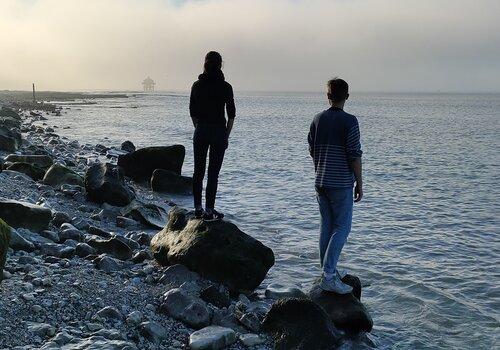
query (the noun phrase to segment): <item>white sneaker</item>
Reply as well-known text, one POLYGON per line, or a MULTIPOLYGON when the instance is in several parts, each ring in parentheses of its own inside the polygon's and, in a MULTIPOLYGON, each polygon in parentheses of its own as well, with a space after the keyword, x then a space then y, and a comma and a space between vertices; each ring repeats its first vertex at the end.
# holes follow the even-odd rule
POLYGON ((352 287, 344 283, 339 279, 337 275, 334 278, 330 279, 328 279, 323 276, 322 276, 320 284, 320 288, 326 291, 330 292, 334 292, 338 294, 348 294, 352 292, 352 287))

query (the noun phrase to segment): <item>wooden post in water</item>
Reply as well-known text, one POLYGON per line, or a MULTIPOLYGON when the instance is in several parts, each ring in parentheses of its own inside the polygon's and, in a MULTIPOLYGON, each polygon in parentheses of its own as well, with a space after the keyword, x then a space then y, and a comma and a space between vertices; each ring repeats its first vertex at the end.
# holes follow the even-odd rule
POLYGON ((33 94, 33 103, 36 104, 36 100, 35 89, 35 85, 33 82, 32 86, 33 94))

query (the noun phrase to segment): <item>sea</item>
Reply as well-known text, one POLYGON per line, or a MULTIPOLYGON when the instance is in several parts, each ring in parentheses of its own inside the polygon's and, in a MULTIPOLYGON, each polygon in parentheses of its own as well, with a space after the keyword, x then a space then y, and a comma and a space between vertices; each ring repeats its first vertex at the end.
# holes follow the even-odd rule
MULTIPOLYGON (((347 344, 346 348, 410 349, 500 349, 500 94, 437 94, 352 93, 344 110, 357 116, 360 125, 364 174, 364 199, 355 205, 352 231, 341 255, 340 268, 360 277, 363 285, 362 300, 372 315, 374 328, 371 334, 347 344)), ((314 115, 329 107, 324 93, 245 92, 236 94, 237 116, 222 169, 216 207, 244 231, 274 249, 276 262, 262 286, 276 282, 307 289, 320 273, 318 258, 319 213, 314 188, 314 168, 308 152, 307 134, 314 115)), ((192 138, 193 126, 189 116, 189 94, 176 92, 129 93, 127 98, 96 99, 93 104, 65 104, 61 116, 49 116, 48 125, 57 125, 59 134, 84 143, 117 146, 129 139, 138 147, 182 144, 187 148, 183 174, 191 177, 193 170, 192 138)), ((173 200, 188 207, 192 204, 192 198, 176 196, 173 200)))

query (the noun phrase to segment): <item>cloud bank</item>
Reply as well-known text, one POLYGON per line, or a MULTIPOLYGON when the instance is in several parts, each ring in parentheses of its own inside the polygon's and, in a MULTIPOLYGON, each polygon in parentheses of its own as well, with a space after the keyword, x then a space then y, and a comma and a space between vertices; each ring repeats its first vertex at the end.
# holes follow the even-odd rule
POLYGON ((33 81, 42 89, 63 90, 104 89, 139 89, 141 81, 147 74, 154 78, 162 90, 187 90, 200 71, 204 54, 213 49, 222 52, 225 62, 225 73, 237 90, 320 91, 329 77, 338 75, 348 80, 356 91, 500 91, 500 22, 497 17, 500 12, 500 2, 496 0, 424 0, 420 1, 378 0, 202 0, 194 1, 134 0, 0 0, 0 89, 28 89, 33 81))

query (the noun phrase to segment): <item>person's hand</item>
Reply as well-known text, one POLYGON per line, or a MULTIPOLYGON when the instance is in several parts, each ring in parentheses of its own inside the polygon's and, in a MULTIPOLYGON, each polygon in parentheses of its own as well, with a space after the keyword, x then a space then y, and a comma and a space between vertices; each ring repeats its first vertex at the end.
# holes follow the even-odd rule
POLYGON ((354 191, 354 202, 360 202, 363 196, 363 192, 362 185, 356 184, 354 191))

